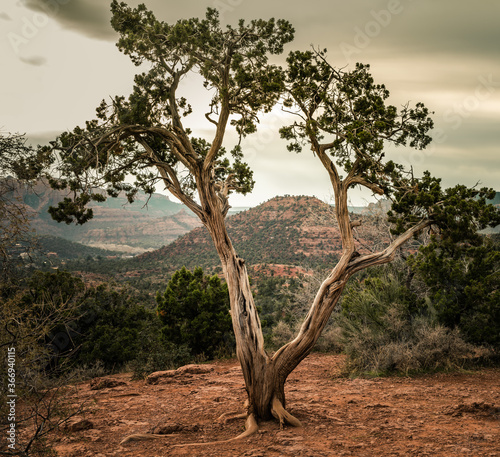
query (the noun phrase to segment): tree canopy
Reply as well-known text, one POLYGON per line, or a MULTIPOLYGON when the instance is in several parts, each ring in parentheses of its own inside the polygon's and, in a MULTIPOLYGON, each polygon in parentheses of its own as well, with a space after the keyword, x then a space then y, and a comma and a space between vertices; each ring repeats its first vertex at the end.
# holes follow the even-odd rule
POLYGON ((281 53, 285 44, 292 40, 294 31, 290 24, 283 20, 254 20, 247 24, 242 19, 236 27, 221 28, 217 10, 209 8, 204 19, 180 20, 173 25, 158 21, 143 4, 134 9, 113 0, 111 7, 113 15, 112 26, 120 35, 117 45, 143 72, 135 76, 133 91, 128 97, 118 96, 102 101, 97 110, 96 119, 61 135, 53 145, 53 151, 57 151, 60 175, 51 179, 52 186, 69 189, 76 193, 51 211, 53 216, 58 221, 83 223, 92 217, 92 211, 85 206, 92 200, 102 201, 107 197, 95 191, 96 187, 105 186, 110 197, 124 190, 131 201, 139 189, 151 194, 159 181, 202 219, 207 199, 200 190, 209 185, 216 193, 225 214, 229 208, 227 198, 231 192, 248 193, 253 187, 252 172, 244 161, 240 145, 236 144, 230 151, 222 145, 227 126, 233 125, 241 138, 255 131, 259 121, 258 113, 271 111, 284 89, 284 77, 279 67, 268 63, 269 55, 281 53), (191 128, 184 126, 185 119, 193 112, 192 102, 184 93, 183 80, 192 77, 194 72, 201 77, 203 86, 209 91, 211 99, 204 115, 214 132, 212 141, 195 137, 191 128), (125 180, 131 176, 135 178, 133 184, 125 180))

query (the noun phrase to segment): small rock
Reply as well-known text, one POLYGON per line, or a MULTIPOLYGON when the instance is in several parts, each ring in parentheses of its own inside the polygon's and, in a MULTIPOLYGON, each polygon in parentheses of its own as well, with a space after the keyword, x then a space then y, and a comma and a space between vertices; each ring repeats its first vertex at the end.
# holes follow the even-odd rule
POLYGON ((65 427, 68 431, 73 432, 92 429, 94 425, 90 420, 84 419, 85 420, 81 420, 67 424, 65 427))
POLYGON ((175 423, 171 424, 158 425, 151 430, 153 434, 159 434, 166 435, 182 431, 182 425, 175 423))

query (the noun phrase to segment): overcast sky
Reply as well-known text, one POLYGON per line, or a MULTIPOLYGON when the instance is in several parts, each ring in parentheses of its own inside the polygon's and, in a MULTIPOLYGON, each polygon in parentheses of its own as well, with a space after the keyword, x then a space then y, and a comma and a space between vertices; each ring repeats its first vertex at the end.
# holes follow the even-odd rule
MULTIPOLYGON (((396 105, 421 101, 434 112, 435 127, 433 144, 424 153, 398 149, 392 152, 396 160, 413 164, 417 174, 427 169, 434 175, 441 176, 446 187, 459 183, 473 185, 477 183, 500 190, 500 0, 311 0, 306 1, 240 0, 143 0, 159 19, 170 22, 189 17, 203 17, 208 6, 218 8, 224 23, 236 24, 239 18, 285 18, 295 26, 296 38, 285 50, 308 49, 311 45, 327 48, 330 62, 337 67, 352 66, 357 62, 369 63, 376 81, 385 84, 391 93, 390 102, 396 105)), ((95 109, 104 97, 130 93, 136 68, 115 46, 117 36, 110 26, 109 2, 105 0, 10 0, 1 2, 0 12, 2 71, 0 77, 0 132, 26 133, 32 143, 46 143, 58 134, 94 117, 95 109)), ((232 206, 253 206, 276 195, 314 195, 323 200, 329 200, 331 193, 326 173, 308 150, 299 155, 288 152, 277 131, 281 124, 279 114, 271 114, 262 120, 260 131, 245 143, 245 150, 257 183, 253 195, 231 199, 232 206)), ((202 117, 204 105, 195 106, 201 114, 193 118, 196 129, 203 133, 202 117)), ((369 196, 354 192, 351 204, 362 205, 369 196)), ((204 94, 193 86, 192 92, 196 100, 204 100, 204 94)), ((127 3, 136 6, 139 2, 132 0, 127 3)))

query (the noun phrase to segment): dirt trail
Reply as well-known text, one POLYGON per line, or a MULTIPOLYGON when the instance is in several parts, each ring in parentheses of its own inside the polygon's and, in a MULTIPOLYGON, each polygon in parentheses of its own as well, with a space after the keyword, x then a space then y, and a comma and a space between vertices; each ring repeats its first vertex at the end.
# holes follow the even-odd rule
POLYGON ((204 367, 203 373, 194 374, 189 370, 172 373, 152 384, 141 381, 130 381, 130 375, 118 375, 110 378, 118 382, 113 388, 97 382, 79 385, 77 390, 67 394, 75 406, 85 398, 88 402, 88 412, 72 421, 69 429, 58 432, 55 446, 61 457, 75 457, 142 456, 146 457, 175 456, 259 457, 290 456, 318 457, 327 456, 500 456, 500 369, 487 369, 470 373, 428 375, 412 378, 345 379, 336 377, 343 360, 341 356, 312 354, 291 375, 287 384, 288 410, 303 422, 303 427, 280 430, 277 422, 262 423, 257 434, 241 441, 200 447, 171 447, 181 443, 226 440, 243 432, 244 420, 237 420, 223 424, 215 421, 222 413, 241 410, 245 395, 241 371, 236 361, 218 362, 204 367), (148 433, 152 431, 170 435, 153 441, 135 441, 119 445, 123 438, 134 433, 148 433))

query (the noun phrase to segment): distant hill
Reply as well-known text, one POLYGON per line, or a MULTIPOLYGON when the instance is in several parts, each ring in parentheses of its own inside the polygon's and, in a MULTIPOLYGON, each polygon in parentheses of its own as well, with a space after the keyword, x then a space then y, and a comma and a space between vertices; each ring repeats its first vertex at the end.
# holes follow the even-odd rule
MULTIPOLYGON (((258 206, 228 217, 227 221, 228 231, 239 255, 251 266, 262 268, 262 264, 299 266, 304 269, 331 267, 335 264, 342 251, 340 236, 331 206, 314 197, 287 197, 274 198, 258 206)), ((204 227, 199 227, 159 250, 144 254, 134 259, 131 263, 146 268, 159 268, 163 271, 174 270, 184 266, 191 268, 198 266, 217 269, 220 263, 208 233, 204 227)), ((370 230, 360 230, 360 245, 373 245, 375 235, 380 240, 381 233, 370 230)), ((367 221, 370 216, 364 216, 367 221)))
POLYGON ((92 203, 94 218, 83 225, 69 225, 55 222, 48 212, 49 206, 55 206, 68 195, 68 191, 59 191, 51 189, 45 181, 41 180, 35 186, 30 187, 17 183, 15 192, 18 198, 32 210, 33 214, 32 225, 38 235, 47 235, 56 236, 72 241, 95 247, 133 253, 140 253, 158 248, 169 243, 181 235, 200 225, 199 219, 183 205, 171 201, 167 196, 160 194, 154 194, 150 197, 145 194, 138 194, 135 203, 129 204, 124 194, 114 198, 108 198, 104 203, 92 203))
POLYGON ((157 218, 136 218, 133 223, 123 225, 109 223, 109 219, 100 218, 101 227, 91 228, 85 233, 80 235, 80 242, 87 245, 102 248, 111 248, 113 247, 117 250, 123 250, 127 251, 127 246, 129 252, 142 252, 157 249, 172 242, 180 236, 202 224, 197 217, 183 209, 173 215, 157 218), (108 225, 104 226, 106 220, 108 225))
POLYGON ((47 235, 45 235, 38 238, 37 243, 39 249, 43 255, 49 257, 47 258, 62 260, 71 260, 90 257, 95 258, 100 257, 104 258, 117 255, 117 252, 87 246, 58 237, 47 235))

